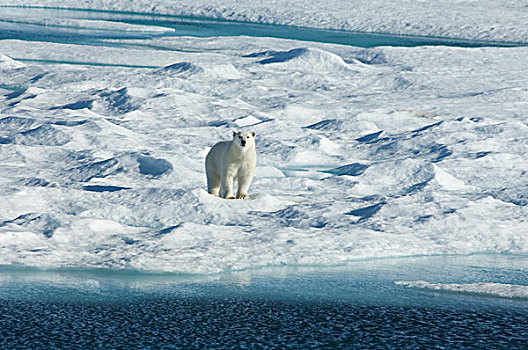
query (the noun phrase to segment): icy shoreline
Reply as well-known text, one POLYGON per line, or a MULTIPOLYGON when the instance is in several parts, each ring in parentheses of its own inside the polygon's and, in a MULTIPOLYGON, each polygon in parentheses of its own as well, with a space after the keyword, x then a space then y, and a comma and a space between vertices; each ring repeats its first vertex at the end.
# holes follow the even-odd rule
MULTIPOLYGON (((528 9, 522 1, 473 1, 469 0, 427 1, 428 2, 402 0, 390 2, 379 0, 369 2, 333 0, 324 2, 300 0, 263 2, 259 1, 213 0, 185 0, 181 1, 159 0, 142 1, 122 0, 118 2, 110 0, 93 0, 81 2, 70 0, 29 0, 24 2, 24 6, 37 6, 131 12, 212 18, 263 23, 289 25, 304 27, 332 29, 405 35, 419 35, 456 38, 460 39, 528 43, 528 9)), ((11 0, 0 0, 0 5, 19 6, 20 2, 11 0)))
POLYGON ((472 256, 373 260, 354 263, 342 268, 298 268, 284 267, 200 277, 137 273, 56 269, 52 271, 0 266, 0 334, 7 348, 49 348, 65 343, 81 348, 90 348, 97 344, 119 348, 162 348, 168 346, 182 348, 237 348, 244 343, 247 347, 306 348, 314 347, 345 348, 358 346, 366 348, 394 347, 399 348, 414 347, 523 348, 528 331, 527 323, 528 301, 501 299, 500 295, 472 293, 441 293, 393 284, 395 279, 417 280, 456 281, 462 284, 474 281, 502 279, 505 283, 501 289, 507 288, 507 283, 527 284, 526 257, 472 256))

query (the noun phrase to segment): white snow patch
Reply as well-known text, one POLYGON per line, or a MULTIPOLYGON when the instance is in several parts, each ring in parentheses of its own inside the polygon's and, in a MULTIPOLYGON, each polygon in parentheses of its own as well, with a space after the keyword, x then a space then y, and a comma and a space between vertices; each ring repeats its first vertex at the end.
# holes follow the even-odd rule
POLYGON ((435 180, 442 186, 446 189, 453 191, 464 190, 468 189, 464 182, 454 177, 435 164, 433 164, 435 175, 435 180))
POLYGON ((235 119, 235 124, 239 127, 245 127, 257 124, 261 122, 261 120, 253 116, 248 116, 246 117, 240 118, 236 120, 235 119))
POLYGON ((256 177, 267 178, 280 178, 285 177, 284 173, 275 167, 271 166, 257 166, 255 169, 255 175, 256 177))

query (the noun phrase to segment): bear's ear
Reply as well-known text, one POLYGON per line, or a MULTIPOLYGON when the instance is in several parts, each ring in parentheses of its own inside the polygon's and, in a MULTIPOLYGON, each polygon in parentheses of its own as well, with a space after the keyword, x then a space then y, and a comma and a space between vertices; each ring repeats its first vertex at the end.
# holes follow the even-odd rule
POLYGON ((251 133, 254 138, 256 136, 256 132, 253 132, 251 133))
POLYGON ((235 137, 237 133, 237 131, 236 130, 232 130, 232 136, 235 137))

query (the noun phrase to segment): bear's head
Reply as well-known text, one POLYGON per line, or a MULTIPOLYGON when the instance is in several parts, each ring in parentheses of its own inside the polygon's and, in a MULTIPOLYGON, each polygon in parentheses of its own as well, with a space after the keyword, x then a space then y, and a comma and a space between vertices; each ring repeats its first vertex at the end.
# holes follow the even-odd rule
POLYGON ((248 148, 248 149, 254 146, 255 142, 255 137, 256 133, 254 132, 238 132, 234 131, 232 132, 233 136, 233 140, 238 147, 243 148, 248 148))

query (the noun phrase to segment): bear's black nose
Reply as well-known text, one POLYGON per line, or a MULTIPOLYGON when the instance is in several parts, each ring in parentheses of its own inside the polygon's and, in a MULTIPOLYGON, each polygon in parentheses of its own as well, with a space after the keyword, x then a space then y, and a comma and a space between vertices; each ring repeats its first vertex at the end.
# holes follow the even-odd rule
POLYGON ((245 146, 246 142, 247 141, 243 140, 241 142, 241 146, 245 146))

